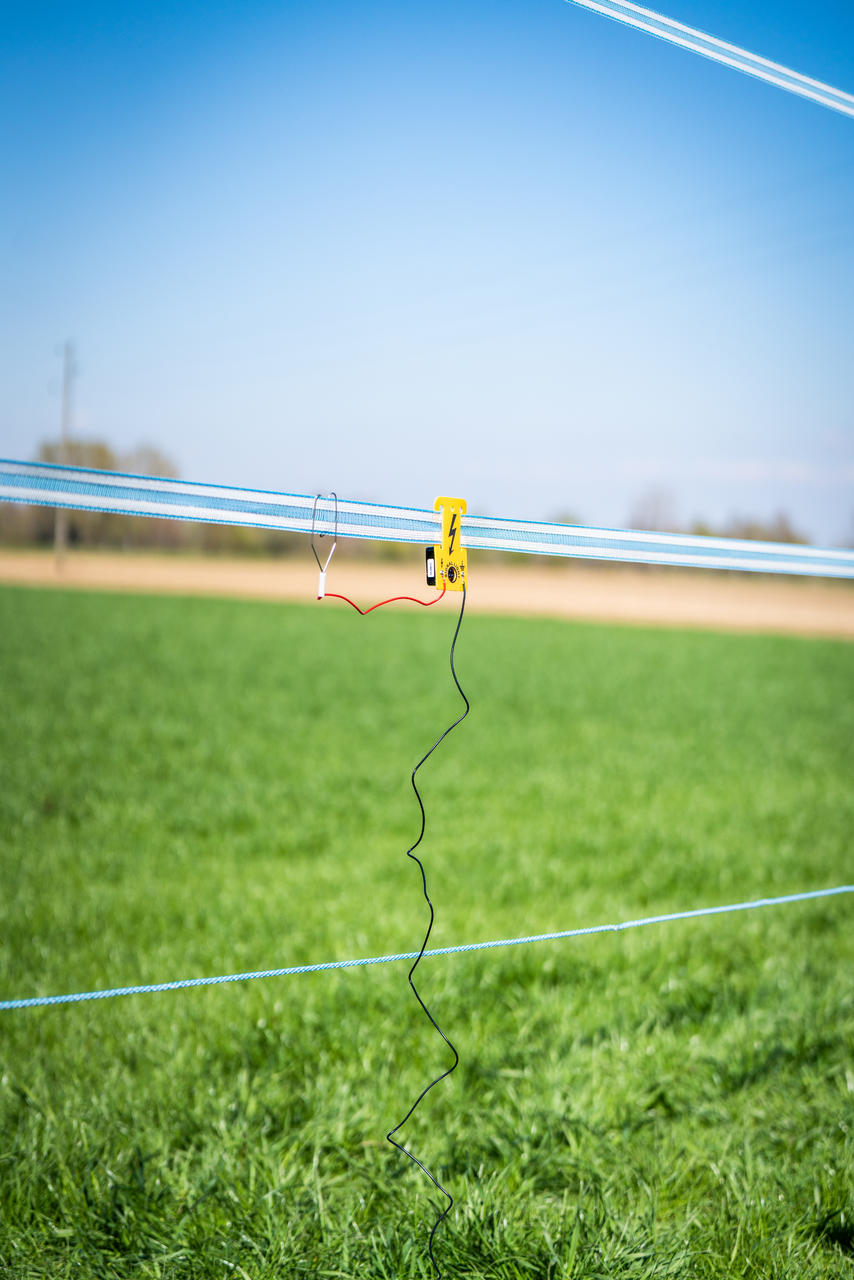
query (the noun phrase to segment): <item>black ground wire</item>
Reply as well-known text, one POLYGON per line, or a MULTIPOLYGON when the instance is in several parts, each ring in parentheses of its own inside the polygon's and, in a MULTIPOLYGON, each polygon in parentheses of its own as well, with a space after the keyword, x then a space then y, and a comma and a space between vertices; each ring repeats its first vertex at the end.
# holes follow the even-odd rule
POLYGON ((466 587, 463 579, 461 607, 450 648, 450 668, 454 683, 465 705, 465 710, 441 735, 412 770, 411 783, 421 812, 421 828, 417 839, 405 855, 416 863, 420 870, 424 897, 430 912, 427 930, 418 955, 409 971, 408 980, 416 999, 432 1025, 455 1055, 452 1065, 424 1088, 401 1121, 386 1136, 388 1141, 418 1166, 449 1203, 434 1222, 428 1241, 428 1252, 437 1280, 441 1280, 441 1272, 434 1256, 433 1245, 437 1229, 448 1215, 454 1203, 453 1197, 421 1161, 394 1137, 410 1118, 430 1090, 453 1073, 459 1062, 459 1056, 455 1047, 436 1021, 413 982, 413 975, 421 960, 430 938, 434 921, 434 908, 428 894, 425 868, 415 852, 423 840, 426 828, 426 815, 423 802, 416 781, 417 773, 447 736, 465 719, 470 709, 470 703, 459 682, 454 665, 455 649, 465 611, 466 587))

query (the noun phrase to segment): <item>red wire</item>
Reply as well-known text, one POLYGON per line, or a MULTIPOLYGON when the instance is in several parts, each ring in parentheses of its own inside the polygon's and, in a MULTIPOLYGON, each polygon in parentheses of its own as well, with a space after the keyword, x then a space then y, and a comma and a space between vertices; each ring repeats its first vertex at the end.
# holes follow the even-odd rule
POLYGON ((429 601, 425 601, 408 596, 397 596, 378 602, 364 610, 347 597, 336 593, 327 592, 324 598, 336 598, 347 603, 363 616, 382 606, 399 601, 409 601, 425 607, 430 607, 438 602, 443 598, 447 588, 443 580, 442 589, 439 595, 429 601))

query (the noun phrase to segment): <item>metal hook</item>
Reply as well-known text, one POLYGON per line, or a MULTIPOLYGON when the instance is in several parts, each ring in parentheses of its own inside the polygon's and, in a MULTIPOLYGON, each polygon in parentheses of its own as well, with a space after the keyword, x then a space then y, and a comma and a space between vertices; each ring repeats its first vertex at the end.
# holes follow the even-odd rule
POLYGON ((331 490, 327 495, 327 499, 332 499, 334 503, 334 526, 333 543, 325 562, 322 562, 315 545, 315 534, 319 540, 330 535, 324 532, 316 531, 316 523, 318 504, 322 497, 321 493, 315 496, 312 515, 311 540, 311 547, 319 568, 317 599, 323 599, 325 595, 327 569, 337 545, 338 531, 338 511, 337 494, 331 490))

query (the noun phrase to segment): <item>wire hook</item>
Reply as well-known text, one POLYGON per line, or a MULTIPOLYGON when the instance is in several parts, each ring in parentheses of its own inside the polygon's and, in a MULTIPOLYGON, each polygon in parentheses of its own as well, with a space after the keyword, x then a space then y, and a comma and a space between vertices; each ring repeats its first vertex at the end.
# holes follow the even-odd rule
POLYGON ((312 515, 311 540, 311 547, 319 568, 317 599, 322 600, 326 593, 326 573, 333 554, 337 546, 338 530, 338 506, 337 493, 330 491, 326 496, 326 500, 332 499, 334 503, 334 529, 332 546, 324 563, 318 553, 315 543, 315 536, 319 540, 330 535, 324 532, 316 531, 316 527, 318 504, 322 497, 319 493, 315 496, 312 515))

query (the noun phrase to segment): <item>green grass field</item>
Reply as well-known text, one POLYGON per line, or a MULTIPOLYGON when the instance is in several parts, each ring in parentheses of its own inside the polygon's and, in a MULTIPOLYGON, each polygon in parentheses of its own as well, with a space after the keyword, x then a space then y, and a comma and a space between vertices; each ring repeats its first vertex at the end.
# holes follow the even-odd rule
MULTIPOLYGON (((26 996, 409 950, 420 945, 426 917, 416 868, 404 856, 419 827, 408 771, 459 709, 447 667, 455 601, 424 614, 386 610, 363 619, 334 604, 310 606, 0 590, 1 996, 26 996)), ((739 915, 423 962, 421 990, 461 1052, 461 1069, 429 1096, 404 1136, 450 1187, 458 1203, 436 1240, 447 1280, 567 1280, 579 1277, 854 1277, 854 896, 739 915)), ((0 1014, 0 1274, 5 1278, 430 1277, 425 1245, 436 1202, 423 1178, 383 1138, 448 1059, 395 965, 0 1014)), ((465 620, 456 660, 473 712, 421 772, 429 829, 422 849, 437 914, 433 946, 539 932, 851 882, 854 820, 854 647, 841 643, 472 617, 465 620)))

